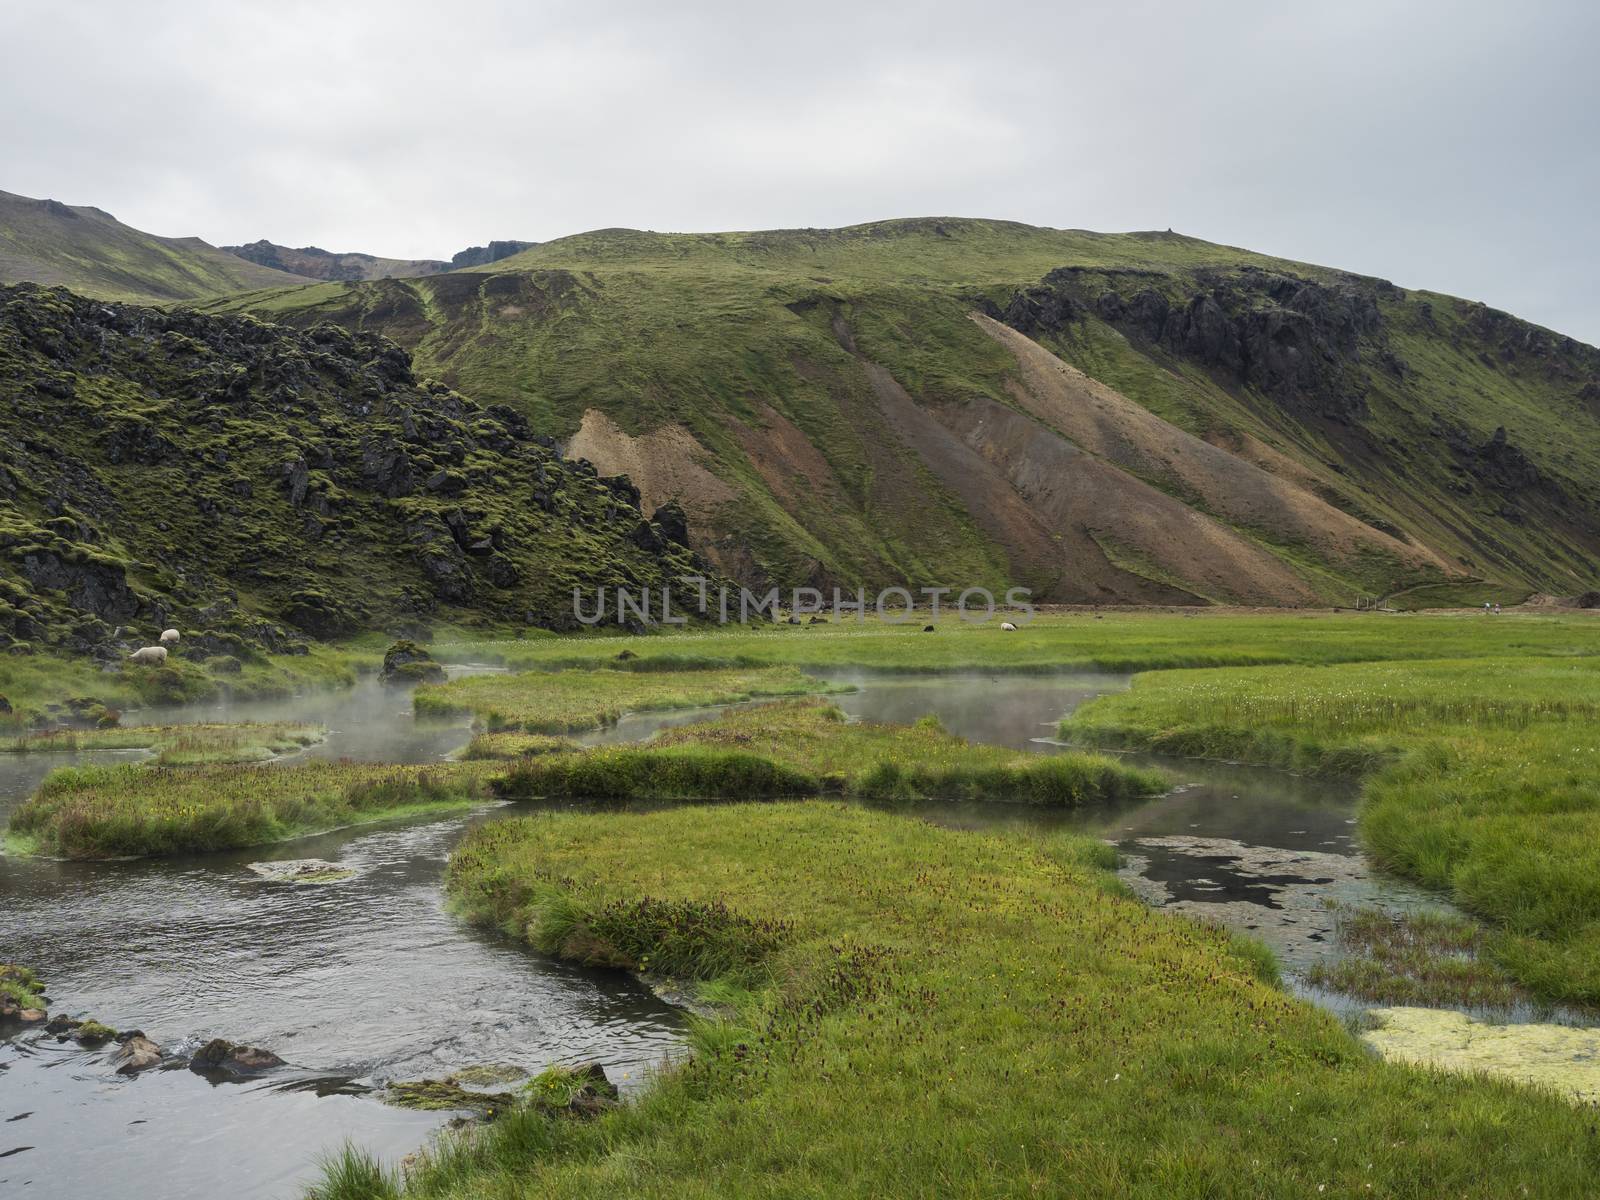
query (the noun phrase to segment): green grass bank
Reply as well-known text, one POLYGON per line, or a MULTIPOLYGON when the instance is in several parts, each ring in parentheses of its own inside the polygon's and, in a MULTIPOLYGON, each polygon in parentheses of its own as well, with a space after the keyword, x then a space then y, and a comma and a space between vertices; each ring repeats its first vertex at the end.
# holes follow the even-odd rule
POLYGON ((540 754, 519 759, 492 787, 507 797, 566 797, 660 799, 724 799, 841 794, 874 801, 904 801, 933 798, 998 800, 1072 808, 1158 792, 1166 785, 1162 773, 1129 767, 1105 756, 1081 754, 1041 755, 967 742, 928 717, 911 725, 847 721, 838 707, 817 698, 768 704, 726 714, 717 720, 663 730, 646 745, 601 748, 575 753, 540 754))
POLYGON ((688 807, 645 814, 548 814, 493 823, 474 831, 451 859, 447 889, 462 913, 573 961, 646 969, 700 981, 703 994, 730 1006, 730 1017, 694 1026, 692 1063, 667 1071, 639 1099, 593 1121, 557 1120, 529 1107, 430 1152, 403 1183, 354 1152, 335 1163, 315 1194, 323 1200, 429 1198, 827 1196, 1203 1196, 1576 1197, 1589 1195, 1600 1158, 1589 1113, 1552 1096, 1484 1079, 1452 1077, 1377 1061, 1336 1019, 1264 982, 1261 960, 1220 931, 1149 910, 1108 884, 1105 847, 1081 838, 973 835, 842 803, 688 807))
POLYGON ((1600 1003, 1600 700, 1600 662, 1590 658, 1504 657, 1292 668, 1158 672, 1139 676, 1127 692, 1096 699, 1062 723, 1062 736, 1082 743, 1266 763, 1313 771, 1367 771, 1360 825, 1366 850, 1382 865, 1437 889, 1493 925, 1489 956, 1535 992, 1549 999, 1600 1003))
POLYGON ((616 723, 626 711, 654 711, 731 704, 761 697, 794 695, 839 689, 807 676, 791 666, 667 671, 587 670, 473 676, 417 688, 412 700, 419 716, 442 716, 471 713, 477 726, 490 732, 509 731, 548 734, 577 732, 616 723))
POLYGON ((7 850, 73 859, 92 859, 205 852, 269 844, 349 825, 469 806, 488 798, 484 767, 465 764, 420 767, 342 762, 311 762, 294 766, 225 765, 165 767, 137 764, 64 768, 52 773, 10 819, 6 841, 7 850))

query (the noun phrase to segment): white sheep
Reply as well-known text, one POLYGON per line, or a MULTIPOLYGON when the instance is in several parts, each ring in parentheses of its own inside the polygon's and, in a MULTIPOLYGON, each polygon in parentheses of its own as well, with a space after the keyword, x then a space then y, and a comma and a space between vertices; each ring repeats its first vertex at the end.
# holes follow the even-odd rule
POLYGON ((130 655, 128 662, 141 665, 155 665, 165 663, 169 653, 165 646, 149 646, 141 648, 130 655))
POLYGON ((1007 621, 1001 623, 1000 628, 1003 631, 1016 631, 1017 627, 1014 623, 1007 621))
POLYGON ((174 646, 180 641, 181 637, 180 632, 174 628, 170 628, 161 632, 159 636, 159 641, 162 646, 174 646))

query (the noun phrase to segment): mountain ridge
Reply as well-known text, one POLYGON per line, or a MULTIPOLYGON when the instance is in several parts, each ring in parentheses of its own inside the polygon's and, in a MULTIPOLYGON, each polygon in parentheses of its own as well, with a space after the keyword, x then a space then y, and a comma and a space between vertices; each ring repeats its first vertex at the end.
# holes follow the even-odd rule
POLYGON ((34 282, 49 286, 67 286, 83 294, 108 299, 187 301, 263 287, 297 285, 301 278, 240 259, 193 237, 167 238, 141 232, 116 220, 110 213, 92 206, 72 206, 53 200, 39 200, 0 191, 0 284, 34 282))
POLYGON ((220 247, 224 251, 257 264, 319 281, 347 281, 413 277, 440 273, 472 266, 484 266, 532 247, 537 243, 511 240, 494 241, 457 252, 449 261, 433 259, 408 260, 392 259, 360 252, 330 252, 314 246, 292 248, 261 239, 250 244, 220 247))
MULTIPOLYGON (((688 513, 697 549, 722 571, 751 584, 1033 586, 1042 600, 1069 603, 1349 604, 1391 594, 1456 601, 1592 591, 1600 552, 1600 351, 1483 305, 1159 230, 1109 234, 973 218, 920 217, 844 227, 686 234, 607 228, 533 245, 497 242, 482 251, 500 258, 433 274, 319 282, 249 263, 271 287, 181 300, 308 329, 327 323, 391 338, 414 355, 419 370, 486 404, 500 404, 604 474, 631 474, 648 510, 675 501, 688 513)), ((55 222, 115 223, 106 213, 26 202, 55 222)), ((165 239, 162 252, 228 257, 196 240, 165 239)), ((346 255, 360 271, 389 269, 396 261, 346 255)), ((104 282, 117 264, 81 267, 104 282)))
POLYGON ((693 517, 700 548, 731 573, 756 581, 827 583, 1027 579, 1058 601, 1111 602, 1151 594, 1230 603, 1350 603, 1403 590, 1457 600, 1481 593, 1510 599, 1538 590, 1570 595, 1593 587, 1600 550, 1600 351, 1479 304, 1161 231, 1103 234, 966 218, 917 218, 844 228, 675 235, 607 228, 544 243, 488 266, 424 279, 270 292, 216 302, 276 320, 379 330, 413 348, 427 369, 474 393, 509 405, 603 469, 635 462, 647 499, 678 498, 693 517), (1031 410, 1019 385, 1033 348, 1157 419, 1120 458, 1090 443, 1091 427, 1031 410), (1070 461, 1146 498, 1143 522, 1175 500, 1231 548, 1217 561, 1259 564, 1233 578, 1182 558, 1177 513, 1151 525, 1097 511, 1091 495, 1070 503, 1044 463, 1070 461), (1225 507, 1169 462, 1177 434, 1196 439, 1230 479, 1270 479, 1292 502, 1225 507), (1024 341, 991 337, 972 313, 1012 330, 1024 341), (1371 531, 1350 542, 1351 520, 1371 531), (1051 541, 1076 547, 1052 558, 1051 541))

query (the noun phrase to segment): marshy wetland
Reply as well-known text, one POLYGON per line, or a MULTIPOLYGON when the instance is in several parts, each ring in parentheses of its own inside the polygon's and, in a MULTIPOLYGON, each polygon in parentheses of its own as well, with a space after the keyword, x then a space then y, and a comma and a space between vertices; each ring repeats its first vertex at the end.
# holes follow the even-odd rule
POLYGON ((1594 768, 1582 769, 1583 677, 1600 625, 1580 618, 1048 617, 1010 638, 979 628, 829 630, 435 645, 532 713, 559 709, 559 676, 490 674, 490 669, 587 671, 567 734, 529 733, 473 712, 414 717, 410 692, 365 680, 350 691, 127 715, 155 726, 292 723, 324 734, 263 765, 157 767, 146 747, 0 755, 0 806, 26 813, 54 759, 87 778, 173 772, 210 794, 218 771, 270 798, 294 772, 407 771, 451 779, 457 804, 298 838, 292 822, 215 850, 180 842, 105 862, 12 854, 0 861, 1 956, 37 969, 57 1011, 144 1031, 177 1065, 212 1036, 272 1049, 288 1065, 247 1079, 213 1079, 183 1068, 118 1077, 102 1049, 14 1027, 0 1046, 6 1120, 0 1180, 43 1197, 86 1194, 86 1138, 125 1165, 132 1195, 201 1196, 224 1168, 244 1197, 398 1195, 400 1165, 454 1114, 381 1104, 381 1085, 514 1067, 481 1088, 517 1101, 409 1161, 409 1195, 744 1195, 780 1164, 811 1194, 915 1192, 929 1179, 956 1193, 1005 1177, 1022 1193, 1070 1168, 1089 1194, 1352 1192, 1583 1195, 1593 1173, 1586 895, 1551 842, 1551 913, 1508 921, 1490 899, 1543 894, 1526 861, 1493 857, 1484 829, 1530 841, 1575 838, 1594 815, 1594 768), (623 1088, 624 1104, 578 1121, 521 1100, 519 1074, 592 1062, 623 1088), (605 692, 665 695, 652 673, 809 671, 817 696, 773 698, 708 678, 666 710, 595 706, 605 692), (1466 806, 1446 771, 1497 760, 1515 734, 1531 781, 1496 813, 1466 806), (1387 805, 1403 802, 1419 839, 1448 785, 1451 857, 1412 861, 1385 849, 1387 805), (1409 1060, 1501 1072, 1501 1080, 1399 1065, 1409 1060), (1131 657, 1174 671, 1133 675, 1131 657))

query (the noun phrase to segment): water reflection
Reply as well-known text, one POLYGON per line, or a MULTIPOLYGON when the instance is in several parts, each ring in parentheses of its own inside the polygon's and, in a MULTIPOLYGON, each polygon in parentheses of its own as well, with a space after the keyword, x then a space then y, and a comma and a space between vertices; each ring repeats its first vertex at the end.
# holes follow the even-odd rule
MULTIPOLYGON (((511 809, 336 832, 282 846, 178 859, 94 864, 0 858, 0 959, 38 967, 61 1011, 143 1031, 165 1047, 195 1049, 212 1035, 268 1047, 296 1068, 251 1081, 214 1083, 181 1068, 125 1079, 111 1073, 108 1053, 30 1034, 0 1042, 0 1193, 75 1199, 105 1193, 105 1163, 117 1162, 118 1193, 168 1199, 216 1196, 220 1178, 239 1197, 290 1197, 315 1174, 317 1157, 350 1138, 393 1160, 416 1148, 448 1114, 404 1112, 363 1097, 366 1087, 390 1079, 444 1074, 464 1066, 499 1062, 536 1070, 552 1062, 601 1061, 625 1086, 637 1083, 679 1044, 682 1014, 624 975, 576 969, 467 926, 445 911, 440 885, 446 858, 465 827, 511 809), (344 882, 304 887, 264 881, 246 868, 252 860, 324 858, 356 872, 344 882)), ((408 694, 367 681, 352 692, 288 700, 200 706, 148 715, 160 721, 320 720, 334 732, 312 755, 428 762, 460 746, 466 724, 413 721, 408 694)), ((9 755, 0 759, 0 806, 13 807, 55 766, 108 759, 106 755, 9 755)))

